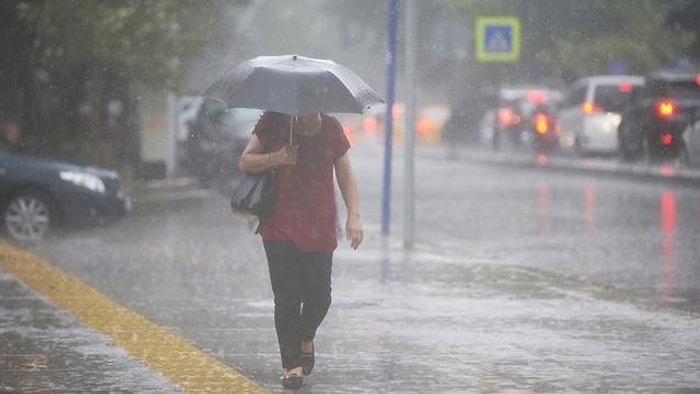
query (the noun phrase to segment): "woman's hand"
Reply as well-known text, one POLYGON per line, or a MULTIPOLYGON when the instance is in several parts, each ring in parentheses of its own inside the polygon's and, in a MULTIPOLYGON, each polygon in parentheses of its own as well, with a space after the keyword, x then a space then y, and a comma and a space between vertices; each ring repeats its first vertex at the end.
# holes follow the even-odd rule
POLYGON ((358 189, 353 170, 352 169, 348 153, 346 152, 335 162, 335 170, 336 176, 341 193, 347 209, 347 217, 345 231, 347 239, 353 249, 357 249, 363 240, 363 230, 359 212, 358 189))
POLYGON ((346 224, 346 237, 350 244, 353 249, 357 249, 363 240, 363 233, 362 224, 359 215, 349 215, 346 224))
POLYGON ((274 153, 271 154, 272 164, 280 166, 292 166, 297 164, 298 145, 286 145, 274 153))

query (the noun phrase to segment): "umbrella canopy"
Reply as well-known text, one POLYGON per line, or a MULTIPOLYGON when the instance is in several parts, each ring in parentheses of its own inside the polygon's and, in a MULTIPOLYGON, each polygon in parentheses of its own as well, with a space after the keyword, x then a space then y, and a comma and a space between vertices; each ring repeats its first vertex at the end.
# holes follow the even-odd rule
POLYGON ((373 105, 384 102, 381 97, 351 70, 331 60, 317 59, 293 55, 261 56, 245 61, 227 71, 206 90, 203 96, 222 102, 229 108, 238 107, 262 109, 291 114, 299 114, 316 112, 345 113, 362 113, 373 105))

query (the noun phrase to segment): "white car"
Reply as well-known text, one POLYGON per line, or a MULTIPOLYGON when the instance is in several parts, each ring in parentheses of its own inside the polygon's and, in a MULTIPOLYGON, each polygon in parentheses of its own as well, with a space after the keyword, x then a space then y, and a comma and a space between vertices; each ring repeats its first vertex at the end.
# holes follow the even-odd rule
POLYGON ((565 151, 574 151, 580 155, 593 153, 615 154, 618 150, 617 128, 620 123, 622 111, 629 100, 634 90, 644 84, 644 78, 640 76, 626 75, 603 75, 584 78, 576 82, 567 94, 558 116, 560 135, 560 146, 565 151))

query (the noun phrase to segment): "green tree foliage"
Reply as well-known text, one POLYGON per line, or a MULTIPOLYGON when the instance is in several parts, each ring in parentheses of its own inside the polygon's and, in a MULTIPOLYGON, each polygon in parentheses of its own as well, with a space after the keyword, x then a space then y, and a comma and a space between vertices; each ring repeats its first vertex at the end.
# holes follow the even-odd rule
POLYGON ((130 80, 137 80, 148 84, 176 86, 182 74, 181 63, 189 58, 205 45, 220 40, 219 21, 225 1, 173 0, 152 0, 144 1, 122 0, 63 0, 59 1, 18 1, 17 8, 18 19, 35 33, 30 49, 32 57, 37 64, 52 69, 88 65, 95 65, 115 70, 130 80))
POLYGON ((685 55, 695 33, 669 29, 664 24, 663 5, 661 1, 653 0, 635 1, 633 8, 629 2, 620 0, 606 2, 605 14, 609 15, 609 22, 599 30, 591 31, 590 36, 574 37, 570 35, 554 40, 554 48, 549 51, 545 50, 541 51, 543 62, 551 67, 577 74, 587 75, 607 72, 609 65, 615 61, 625 62, 629 73, 644 74, 674 62, 678 58, 685 55))
POLYGON ((30 151, 37 153, 65 155, 90 161, 99 160, 100 164, 120 166, 138 161, 140 124, 138 106, 132 86, 144 85, 152 89, 178 90, 189 61, 201 51, 223 43, 224 24, 233 1, 219 0, 1 0, 0 5, 0 46, 2 65, 0 72, 0 119, 13 118, 21 121, 23 137, 30 151), (104 147, 104 153, 95 147, 104 147))
POLYGON ((667 6, 666 21, 671 28, 678 30, 685 30, 694 33, 694 38, 689 51, 689 56, 696 60, 700 60, 700 34, 697 33, 700 32, 700 2, 693 0, 670 0, 667 6))

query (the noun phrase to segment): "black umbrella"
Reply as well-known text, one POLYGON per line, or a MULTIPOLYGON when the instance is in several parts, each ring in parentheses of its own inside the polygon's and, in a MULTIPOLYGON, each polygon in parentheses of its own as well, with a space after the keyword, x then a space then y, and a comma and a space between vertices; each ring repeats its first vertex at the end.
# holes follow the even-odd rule
POLYGON ((362 113, 373 105, 384 102, 379 95, 351 70, 331 60, 317 59, 293 55, 261 56, 246 61, 228 70, 207 89, 203 96, 222 102, 229 108, 238 107, 263 109, 295 115, 314 112, 347 113, 362 113))

